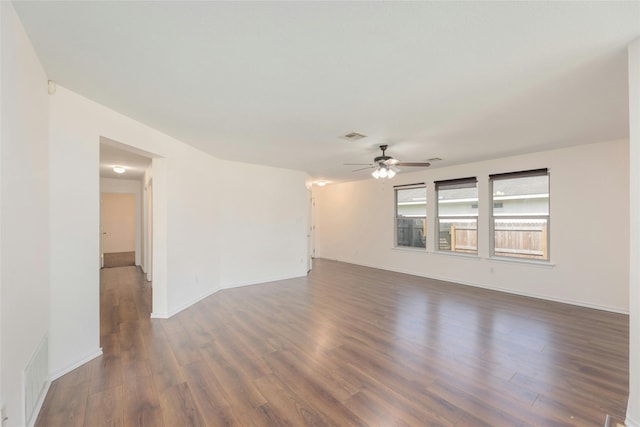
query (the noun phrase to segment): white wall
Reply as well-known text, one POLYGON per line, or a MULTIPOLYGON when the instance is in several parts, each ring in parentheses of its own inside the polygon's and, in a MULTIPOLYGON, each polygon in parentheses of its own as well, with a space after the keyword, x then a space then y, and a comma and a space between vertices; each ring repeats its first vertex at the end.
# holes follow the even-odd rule
POLYGON ((152 264, 151 260, 152 256, 151 245, 152 210, 151 209, 150 198, 152 194, 152 168, 150 165, 145 171, 142 181, 142 197, 143 201, 142 206, 142 240, 141 267, 148 281, 152 281, 152 264))
POLYGON ((159 254, 155 246, 156 231, 161 225, 157 220, 159 210, 165 209, 167 213, 167 278, 168 288, 166 313, 156 312, 159 317, 170 316, 219 289, 220 264, 218 259, 220 246, 219 231, 220 188, 217 169, 220 161, 184 145, 175 156, 166 158, 168 170, 164 184, 158 174, 157 158, 153 162, 153 171, 154 269, 154 284, 157 280, 158 270, 156 260, 159 254), (167 190, 165 199, 157 192, 161 186, 166 184, 167 190))
POLYGON ((142 180, 121 179, 107 178, 100 178, 100 193, 134 194, 136 199, 135 214, 135 225, 136 229, 135 244, 135 265, 141 265, 144 258, 144 239, 143 224, 144 220, 143 213, 143 203, 142 199, 143 189, 142 180))
POLYGON ((98 253, 99 184, 98 175, 99 140, 102 136, 153 154, 153 317, 167 317, 223 287, 306 274, 306 264, 300 269, 299 258, 307 259, 305 223, 300 232, 297 220, 300 211, 306 212, 305 175, 299 172, 222 161, 59 86, 51 101, 51 198, 56 201, 51 213, 52 241, 52 313, 51 332, 52 370, 56 376, 99 353, 98 276, 94 254, 98 253), (253 221, 262 221, 254 236, 243 245, 229 245, 224 241, 226 231, 245 227, 246 214, 237 209, 236 203, 251 204, 253 221), (257 180, 282 187, 271 191, 278 196, 271 198, 251 190, 257 188, 257 180), (235 190, 247 192, 240 198, 229 195, 235 190), (274 250, 287 247, 274 262, 274 250), (246 245, 261 249, 248 255, 246 245), (282 220, 282 205, 289 210, 282 220), (72 171, 65 168, 69 163, 76 166, 72 171), (292 251, 303 251, 296 257, 292 251))
POLYGON ((221 287, 227 287, 282 279, 307 274, 307 225, 308 219, 307 192, 305 181, 307 177, 305 173, 231 162, 221 162, 220 167, 221 174, 232 178, 225 180, 221 188, 220 206, 221 222, 224 226, 220 231, 220 239, 223 243, 220 248, 221 272, 221 287))
MULTIPOLYGON (((3 112, 5 107, 4 106, 3 88, 4 84, 4 74, 3 69, 4 55, 1 54, 4 50, 4 42, 5 38, 3 30, 10 26, 5 24, 5 15, 9 12, 5 12, 5 7, 0 6, 0 191, 2 186, 2 151, 4 132, 4 124, 5 120, 3 112)), ((3 299, 2 270, 2 197, 0 193, 0 408, 5 406, 3 395, 4 384, 2 372, 3 362, 3 344, 2 334, 4 324, 3 319, 2 303, 3 299)), ((0 414, 0 418, 4 416, 4 414, 0 414)))
POLYGON ((637 261, 640 257, 640 124, 640 39, 636 39, 629 47, 629 58, 628 65, 629 69, 630 133, 630 209, 631 224, 630 235, 630 252, 629 256, 630 264, 629 293, 630 307, 630 340, 629 345, 630 349, 629 386, 630 392, 627 411, 626 422, 627 427, 640 427, 640 265, 637 261))
POLYGON ((1 231, 0 314, 1 402, 6 405, 7 426, 21 426, 25 424, 22 385, 22 373, 41 340, 47 334, 49 317, 49 224, 48 215, 49 201, 48 178, 48 109, 47 78, 10 2, 1 2, 1 129, 0 144, 1 158, 0 171, 2 216, 0 226, 1 231))
POLYGON ((403 171, 390 181, 367 180, 315 188, 316 256, 478 286, 620 312, 628 312, 629 172, 628 141, 614 141, 455 166, 412 172, 403 171), (550 254, 552 267, 487 259, 489 255, 489 174, 541 168, 547 167, 550 173, 550 254), (436 224, 434 216, 435 180, 471 177, 478 177, 479 195, 479 257, 468 257, 436 253, 434 239, 436 224), (394 199, 393 186, 426 181, 428 207, 427 230, 427 253, 394 248, 394 199))

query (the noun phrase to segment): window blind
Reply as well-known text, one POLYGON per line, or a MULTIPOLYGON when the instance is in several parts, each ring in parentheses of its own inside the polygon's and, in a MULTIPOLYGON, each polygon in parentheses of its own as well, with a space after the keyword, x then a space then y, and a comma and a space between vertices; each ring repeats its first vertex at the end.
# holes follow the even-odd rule
POLYGON ((443 189, 452 189, 471 188, 476 186, 477 182, 477 177, 469 177, 468 178, 434 181, 436 190, 443 189))
POLYGON ((536 169, 523 171, 502 173, 489 175, 491 180, 502 179, 520 178, 524 177, 539 176, 548 175, 548 168, 542 168, 540 169, 536 169))
POLYGON ((422 183, 415 183, 409 184, 397 185, 392 188, 396 189, 400 189, 417 188, 423 187, 426 185, 423 181, 422 183))

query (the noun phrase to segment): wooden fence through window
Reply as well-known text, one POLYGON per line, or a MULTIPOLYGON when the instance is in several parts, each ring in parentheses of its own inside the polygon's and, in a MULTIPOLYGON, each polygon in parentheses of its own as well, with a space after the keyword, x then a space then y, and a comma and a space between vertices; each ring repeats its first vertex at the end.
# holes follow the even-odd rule
MULTIPOLYGON (((496 224, 494 231, 494 255, 499 256, 513 257, 548 260, 548 240, 547 225, 533 222, 513 222, 505 224, 496 224)), ((441 237, 440 249, 464 253, 477 253, 477 228, 464 224, 451 224, 448 239, 441 237), (450 243, 445 241, 450 239, 450 243)))

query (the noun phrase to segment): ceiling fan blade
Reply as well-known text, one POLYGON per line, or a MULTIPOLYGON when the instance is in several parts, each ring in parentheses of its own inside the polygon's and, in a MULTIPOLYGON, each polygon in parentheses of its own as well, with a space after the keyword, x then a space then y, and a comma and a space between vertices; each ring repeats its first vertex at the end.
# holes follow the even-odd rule
POLYGON ((369 165, 369 166, 357 169, 352 171, 353 172, 355 172, 368 169, 375 168, 375 165, 369 165))
POLYGON ((428 162, 418 163, 414 163, 400 162, 395 164, 397 166, 419 167, 427 167, 431 165, 432 164, 428 162))
POLYGON ((400 160, 393 158, 392 158, 385 160, 383 163, 388 166, 394 166, 400 164, 401 164, 400 160))

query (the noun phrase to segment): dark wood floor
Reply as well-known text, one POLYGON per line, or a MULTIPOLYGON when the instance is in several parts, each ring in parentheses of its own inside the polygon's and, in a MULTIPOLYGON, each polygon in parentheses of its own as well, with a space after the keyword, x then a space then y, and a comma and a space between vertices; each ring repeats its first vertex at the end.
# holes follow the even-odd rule
POLYGON ((168 320, 149 320, 150 290, 139 269, 128 267, 101 270, 101 330, 104 355, 53 382, 38 419, 38 426, 308 426, 603 426, 607 413, 623 420, 628 390, 628 316, 500 293, 325 260, 316 260, 309 277, 221 291, 168 320))

